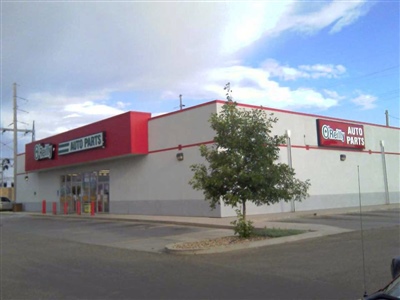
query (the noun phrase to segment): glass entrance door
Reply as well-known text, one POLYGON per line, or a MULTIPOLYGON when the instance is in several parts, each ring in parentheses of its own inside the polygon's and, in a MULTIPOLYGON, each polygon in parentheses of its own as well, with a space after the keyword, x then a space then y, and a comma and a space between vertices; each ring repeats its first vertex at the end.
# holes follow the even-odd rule
POLYGON ((82 186, 82 204, 83 212, 86 213, 90 213, 90 173, 83 173, 82 175, 83 179, 82 186))
POLYGON ((97 199, 97 208, 98 212, 109 212, 109 170, 100 170, 98 174, 98 178, 97 199))
POLYGON ((94 212, 97 212, 97 207, 96 203, 97 199, 97 173, 96 171, 90 173, 90 184, 89 193, 90 205, 91 209, 94 208, 94 212))
POLYGON ((72 174, 71 177, 72 185, 72 189, 71 189, 73 201, 74 211, 75 213, 79 208, 82 210, 81 204, 82 198, 82 175, 80 174, 72 174), (77 204, 79 203, 80 205, 77 204))
POLYGON ((92 208, 94 208, 94 212, 97 213, 109 212, 109 170, 102 170, 100 171, 96 171, 64 175, 61 175, 60 190, 60 210, 63 211, 64 204, 67 203, 68 207, 68 213, 75 212, 79 209, 78 202, 79 202, 81 208, 81 212, 86 213, 90 213, 92 208))
POLYGON ((72 181, 71 174, 69 174, 61 176, 59 200, 59 206, 58 208, 59 212, 63 212, 70 213, 75 211, 74 203, 72 193, 72 181))

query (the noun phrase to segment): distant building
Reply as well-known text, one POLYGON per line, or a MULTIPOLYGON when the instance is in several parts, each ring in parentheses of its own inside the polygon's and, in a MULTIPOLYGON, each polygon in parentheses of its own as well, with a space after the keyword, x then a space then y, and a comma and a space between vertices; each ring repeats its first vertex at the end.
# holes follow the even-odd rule
POLYGON ((0 196, 6 197, 13 201, 14 200, 13 198, 14 192, 13 194, 14 188, 10 187, 6 187, 8 186, 4 187, 1 187, 0 190, 0 196))
MULTIPOLYGON (((214 133, 208 121, 212 113, 219 112, 225 102, 217 100, 152 118, 150 113, 129 112, 31 143, 26 145, 25 153, 18 156, 17 202, 22 202, 26 211, 41 211, 42 199, 47 200, 47 209, 50 210, 52 202, 56 202, 58 211, 67 203, 69 212, 75 212, 78 201, 83 212, 88 212, 90 203, 94 203, 96 213, 166 215, 224 217, 236 215, 230 207, 221 206, 211 210, 202 193, 192 189, 188 182, 193 176, 189 166, 203 161, 199 153, 199 144, 213 144, 214 133)), ((258 214, 359 206, 358 168, 360 176, 360 185, 363 205, 400 203, 399 171, 400 161, 400 130, 396 128, 274 109, 263 108, 280 119, 273 129, 273 134, 284 134, 290 131, 290 145, 280 146, 280 162, 288 163, 290 158, 298 178, 311 180, 310 197, 302 202, 278 204, 258 207, 249 205, 247 214, 258 214)), ((260 108, 251 105, 239 104, 244 109, 260 108)))

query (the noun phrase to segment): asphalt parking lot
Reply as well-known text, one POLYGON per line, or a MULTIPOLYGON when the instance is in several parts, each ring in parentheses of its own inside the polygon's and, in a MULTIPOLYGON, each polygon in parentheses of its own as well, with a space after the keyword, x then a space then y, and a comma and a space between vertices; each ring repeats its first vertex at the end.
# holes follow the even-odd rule
MULTIPOLYGON (((111 218, 107 220, 88 217, 84 218, 74 218, 74 216, 57 216, 21 213, 4 212, 0 214, 2 228, 28 234, 88 244, 157 253, 164 253, 166 245, 184 242, 188 242, 233 235, 233 229, 206 227, 163 223, 151 222, 146 222, 138 220, 124 220, 111 218)), ((391 208, 393 209, 363 212, 361 218, 359 213, 346 213, 331 215, 314 215, 302 216, 261 224, 270 227, 278 227, 299 229, 316 228, 321 230, 320 236, 318 232, 303 234, 303 238, 322 236, 328 234, 336 234, 348 231, 360 231, 362 219, 362 230, 374 229, 400 225, 400 208, 391 208), (334 232, 327 232, 323 225, 331 228, 334 232)), ((301 239, 300 235, 286 238, 292 241, 301 239)), ((274 239, 266 242, 271 244, 279 241, 274 239)), ((396 238, 400 242, 400 235, 396 238)))
POLYGON ((1 214, 1 223, 3 230, 8 230, 17 231, 26 234, 37 235, 52 238, 95 245, 108 246, 117 248, 159 253, 164 251, 166 245, 186 241, 195 241, 199 239, 225 236, 233 234, 232 230, 211 228, 184 226, 143 222, 112 220, 108 221, 89 219, 75 219, 34 216, 26 214, 17 214, 5 212, 1 214))
MULTIPOLYGON (((232 234, 231 230, 225 230, 178 225, 130 221, 68 218, 39 216, 15 213, 0 213, 2 258, 1 299, 194 299, 361 299, 364 289, 361 232, 352 230, 328 236, 224 253, 185 256, 162 254, 156 250, 173 241, 203 238, 205 234, 232 234)), ((366 291, 372 292, 386 284, 390 279, 390 262, 392 257, 399 254, 400 227, 395 213, 388 211, 377 217, 374 212, 369 216, 364 216, 365 231, 363 235, 365 254, 366 291), (385 213, 389 221, 384 223, 385 213)), ((308 222, 325 220, 339 225, 347 215, 343 213, 343 218, 329 216, 303 217, 300 222, 308 222)), ((296 227, 310 223, 286 223, 296 227)), ((347 227, 351 223, 341 223, 347 227)), ((355 217, 354 225, 358 223, 355 217)))

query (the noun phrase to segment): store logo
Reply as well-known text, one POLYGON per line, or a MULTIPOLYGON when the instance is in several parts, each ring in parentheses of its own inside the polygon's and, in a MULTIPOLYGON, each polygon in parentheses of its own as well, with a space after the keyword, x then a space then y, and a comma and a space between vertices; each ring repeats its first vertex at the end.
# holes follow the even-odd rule
POLYGON ((344 142, 345 140, 345 134, 342 130, 338 129, 333 130, 330 126, 326 125, 322 126, 322 135, 324 139, 331 140, 338 140, 344 142))
POLYGON ((36 161, 42 160, 45 159, 51 159, 53 158, 54 146, 53 144, 36 144, 34 150, 34 157, 36 161))
POLYGON ((104 147, 104 132, 100 132, 92 135, 83 137, 65 142, 59 144, 58 147, 58 155, 64 155, 72 153, 86 150, 95 148, 104 147))
POLYGON ((363 125, 347 123, 340 122, 328 120, 317 119, 318 143, 319 146, 330 147, 342 148, 365 149, 365 141, 364 130, 363 125))

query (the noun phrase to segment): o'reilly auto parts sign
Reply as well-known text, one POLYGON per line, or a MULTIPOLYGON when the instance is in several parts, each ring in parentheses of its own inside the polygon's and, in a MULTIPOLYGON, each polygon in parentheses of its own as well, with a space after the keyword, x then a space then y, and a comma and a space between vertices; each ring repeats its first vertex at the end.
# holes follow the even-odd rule
POLYGON ((36 144, 34 148, 34 159, 37 161, 45 159, 53 159, 53 155, 54 149, 55 148, 53 144, 36 144))
POLYGON ((79 138, 61 143, 58 146, 58 155, 64 155, 95 148, 104 147, 104 132, 100 132, 95 134, 79 138))
POLYGON ((320 119, 317 119, 318 145, 325 147, 346 148, 361 149, 365 149, 365 142, 364 129, 363 125, 339 122, 320 119))

